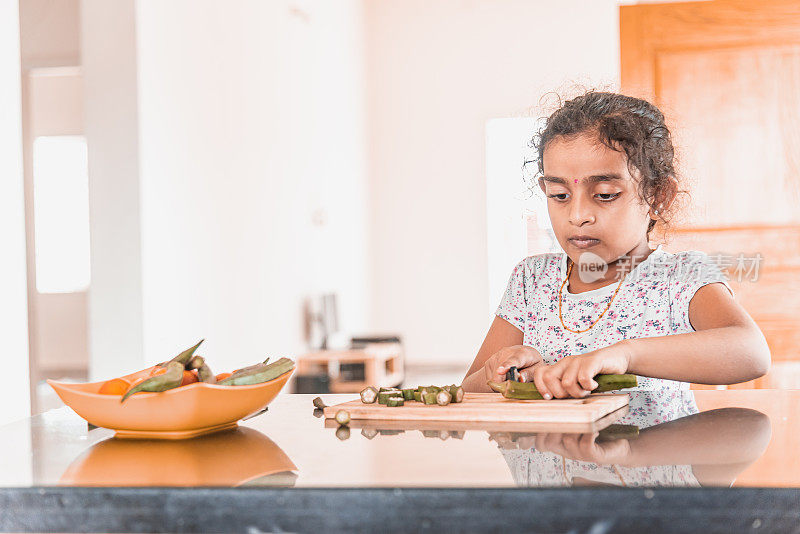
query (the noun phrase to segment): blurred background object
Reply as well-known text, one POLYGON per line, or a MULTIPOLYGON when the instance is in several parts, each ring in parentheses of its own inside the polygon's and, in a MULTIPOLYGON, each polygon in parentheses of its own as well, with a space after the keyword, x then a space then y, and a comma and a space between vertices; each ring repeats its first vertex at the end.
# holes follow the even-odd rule
POLYGON ((328 349, 329 341, 330 337, 338 332, 338 327, 339 321, 337 307, 337 299, 335 294, 325 294, 307 299, 306 316, 308 347, 323 350, 328 349))
MULTIPOLYGON (((273 0, 172 0, 28 0, 3 3, 0 56, 0 145, 4 175, 2 201, 2 327, 7 346, 0 360, 19 385, 2 393, 8 420, 53 406, 42 378, 105 379, 146 367, 205 337, 205 354, 223 371, 282 354, 299 358, 322 351, 373 352, 351 340, 387 332, 401 341, 402 364, 383 364, 383 379, 415 384, 459 382, 482 342, 513 267, 523 256, 557 250, 543 200, 523 163, 530 159, 532 135, 555 104, 590 88, 618 90, 653 98, 673 123, 694 207, 674 226, 672 250, 689 246, 710 252, 762 254, 765 262, 760 280, 737 285, 737 296, 765 331, 778 364, 756 387, 800 386, 800 354, 797 348, 797 163, 800 21, 795 2, 727 0, 667 3, 623 0, 435 0, 273 0)), ((343 375, 312 372, 302 388, 334 388, 343 375)), ((344 365, 354 382, 360 371, 344 365)))

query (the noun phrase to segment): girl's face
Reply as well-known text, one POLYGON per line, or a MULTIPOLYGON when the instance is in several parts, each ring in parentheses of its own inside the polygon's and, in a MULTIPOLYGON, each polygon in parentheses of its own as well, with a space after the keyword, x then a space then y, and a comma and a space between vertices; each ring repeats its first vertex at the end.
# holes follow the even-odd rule
POLYGON ((582 134, 571 138, 560 137, 553 139, 546 148, 543 155, 544 174, 540 181, 540 186, 546 195, 549 214, 555 235, 564 250, 577 264, 582 253, 590 252, 599 256, 608 264, 628 255, 638 255, 649 251, 647 236, 650 209, 640 198, 634 178, 629 171, 625 154, 608 148, 593 136, 582 134))

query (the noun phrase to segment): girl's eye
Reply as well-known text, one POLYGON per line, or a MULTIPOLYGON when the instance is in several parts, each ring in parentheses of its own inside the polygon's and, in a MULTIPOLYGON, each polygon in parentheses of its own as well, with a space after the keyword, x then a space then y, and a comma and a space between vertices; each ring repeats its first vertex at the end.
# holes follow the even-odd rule
POLYGON ((611 201, 617 198, 620 194, 620 193, 616 192, 618 193, 598 193, 596 196, 602 201, 611 201))
POLYGON ((567 194, 565 193, 559 193, 557 194, 549 194, 548 193, 547 198, 553 198, 559 201, 563 201, 567 199, 567 194))

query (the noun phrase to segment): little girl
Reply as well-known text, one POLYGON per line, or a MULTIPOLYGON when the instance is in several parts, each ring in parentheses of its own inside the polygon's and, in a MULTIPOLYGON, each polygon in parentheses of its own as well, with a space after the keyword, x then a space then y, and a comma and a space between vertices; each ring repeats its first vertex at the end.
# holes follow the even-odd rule
POLYGON ((770 353, 763 334, 745 310, 736 303, 720 269, 703 253, 694 251, 674 254, 649 246, 649 235, 658 220, 666 223, 679 190, 673 162, 673 145, 661 111, 645 100, 608 92, 591 92, 566 102, 548 118, 538 137, 538 185, 545 194, 553 231, 564 253, 539 254, 525 258, 515 266, 492 325, 463 383, 466 391, 489 391, 487 380, 502 381, 511 365, 520 369, 520 380, 534 383, 545 399, 587 396, 597 385, 593 378, 597 374, 633 373, 640 376, 638 389, 689 389, 689 383, 728 384, 747 381, 764 375, 770 366, 770 353))

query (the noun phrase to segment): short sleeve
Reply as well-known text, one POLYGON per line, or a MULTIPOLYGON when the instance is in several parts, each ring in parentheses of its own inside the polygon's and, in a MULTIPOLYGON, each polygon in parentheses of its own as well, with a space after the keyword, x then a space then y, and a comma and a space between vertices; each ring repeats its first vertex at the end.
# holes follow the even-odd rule
POLYGON ((526 261, 524 260, 517 264, 511 274, 505 291, 495 313, 495 315, 505 320, 520 330, 524 332, 528 298, 527 290, 528 284, 526 269, 526 261))
POLYGON ((703 286, 713 283, 723 283, 730 293, 734 294, 728 282, 727 276, 707 254, 697 251, 690 251, 676 254, 677 261, 672 271, 670 279, 670 311, 673 330, 680 332, 690 332, 695 330, 689 319, 689 305, 696 292, 703 286))

